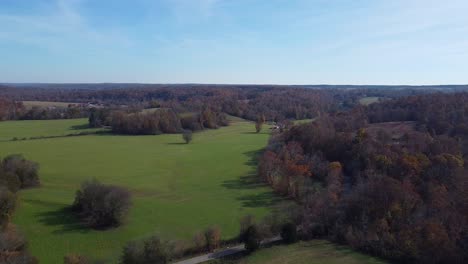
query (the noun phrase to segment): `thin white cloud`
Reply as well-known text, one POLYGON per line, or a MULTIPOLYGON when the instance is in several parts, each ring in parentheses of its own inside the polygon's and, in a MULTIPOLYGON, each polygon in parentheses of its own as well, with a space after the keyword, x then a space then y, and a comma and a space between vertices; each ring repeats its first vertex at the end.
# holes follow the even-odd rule
POLYGON ((79 13, 79 6, 82 1, 74 0, 57 0, 46 7, 47 12, 36 14, 28 14, 0 13, 0 23, 3 27, 0 30, 0 41, 17 42, 22 44, 26 44, 38 46, 52 50, 66 50, 70 47, 79 44, 85 45, 90 44, 105 45, 118 43, 125 44, 129 43, 128 39, 114 30, 102 31, 97 30, 87 23, 86 18, 79 13))

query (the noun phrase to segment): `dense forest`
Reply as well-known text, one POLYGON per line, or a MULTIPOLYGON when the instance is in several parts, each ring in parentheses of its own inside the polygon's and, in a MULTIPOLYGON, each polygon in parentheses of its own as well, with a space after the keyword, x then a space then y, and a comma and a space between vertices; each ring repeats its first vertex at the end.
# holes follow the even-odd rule
POLYGON ((93 106, 116 108, 169 108, 179 114, 186 112, 196 112, 200 113, 207 108, 214 112, 227 114, 255 121, 261 113, 270 121, 280 121, 286 119, 304 119, 316 117, 323 113, 347 110, 359 104, 359 99, 365 97, 379 97, 387 99, 437 92, 442 92, 446 93, 468 89, 468 86, 330 86, 324 85, 316 86, 232 85, 194 85, 188 84, 174 85, 140 84, 34 84, 18 86, 10 85, 0 85, 0 120, 29 119, 50 119, 83 117, 89 115, 89 109, 93 106), (75 103, 66 108, 42 109, 38 108, 26 109, 21 101, 47 101, 68 102, 75 103))
POLYGON ((292 197, 303 205, 303 213, 300 223, 309 237, 324 236, 336 241, 348 244, 366 252, 402 262, 415 263, 466 263, 468 258, 468 174, 465 167, 467 152, 468 93, 411 96, 362 107, 357 107, 350 111, 324 115, 313 122, 294 127, 273 137, 260 161, 259 174, 279 193, 292 197))
MULTIPOLYGON (((463 91, 466 87, 433 88, 397 87, 386 89, 375 87, 296 87, 270 86, 136 85, 131 88, 108 86, 98 89, 92 86, 86 87, 0 87, 0 120, 47 119, 88 117, 90 127, 109 126, 115 134, 155 134, 212 129, 228 125, 227 114, 255 121, 257 133, 266 121, 284 123, 278 131, 274 131, 268 145, 259 159, 258 174, 278 193, 296 200, 303 209, 297 222, 306 238, 325 237, 334 241, 348 244, 359 250, 403 263, 468 263, 468 172, 465 165, 468 160, 468 93, 463 91), (23 105, 22 100, 74 102, 66 108, 28 108, 23 105), (377 97, 383 100, 363 106, 358 101, 365 97, 377 97), (294 125, 288 120, 315 119, 305 124, 294 125)), ((37 165, 14 155, 4 160, 0 167, 2 203, 9 215, 2 222, 5 231, 14 208, 15 193, 18 189, 38 185, 37 165)), ((30 258, 26 251, 25 258, 30 258)))

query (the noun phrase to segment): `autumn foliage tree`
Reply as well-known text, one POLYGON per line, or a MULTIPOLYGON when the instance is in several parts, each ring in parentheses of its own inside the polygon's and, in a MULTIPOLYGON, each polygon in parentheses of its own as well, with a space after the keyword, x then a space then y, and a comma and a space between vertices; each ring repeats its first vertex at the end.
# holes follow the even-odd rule
POLYGON ((260 159, 259 175, 279 193, 295 198, 303 205, 301 224, 304 234, 311 237, 324 236, 335 241, 346 243, 357 249, 404 263, 464 263, 468 261, 468 245, 467 182, 466 157, 468 153, 468 139, 459 125, 468 115, 467 93, 456 94, 436 94, 406 97, 364 107, 359 107, 347 112, 340 112, 324 115, 310 123, 295 126, 274 136, 260 159))
POLYGON ((207 249, 211 251, 212 250, 219 248, 221 240, 221 230, 220 228, 216 226, 212 226, 205 230, 205 237, 207 245, 207 249))
POLYGON ((266 120, 264 115, 261 115, 257 117, 257 119, 255 123, 256 133, 258 133, 262 130, 263 124, 264 124, 266 120))

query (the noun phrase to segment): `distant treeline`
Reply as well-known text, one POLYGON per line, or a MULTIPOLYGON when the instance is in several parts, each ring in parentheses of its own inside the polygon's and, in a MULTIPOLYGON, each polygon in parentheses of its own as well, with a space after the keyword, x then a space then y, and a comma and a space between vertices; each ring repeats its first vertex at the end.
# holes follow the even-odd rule
POLYGON ((345 242, 360 250, 404 263, 468 263, 468 173, 466 169, 468 158, 468 93, 463 93, 412 96, 371 105, 356 107, 351 111, 325 115, 311 123, 297 126, 273 137, 260 161, 259 173, 277 192, 299 200, 303 206, 302 223, 303 231, 311 237, 324 236, 339 242, 345 242), (392 121, 397 123, 378 123, 392 121))
POLYGON ((87 108, 76 105, 71 105, 65 108, 61 107, 38 107, 36 106, 29 109, 25 107, 21 101, 16 101, 4 99, 0 99, 0 121, 11 120, 38 120, 59 119, 63 119, 80 118, 87 117, 89 113, 87 108))
POLYGON ((280 121, 286 119, 305 119, 317 117, 321 114, 349 109, 359 104, 359 99, 367 96, 391 98, 438 92, 451 92, 459 90, 468 89, 468 86, 432 86, 428 87, 406 86, 281 86, 273 85, 192 85, 188 84, 174 85, 120 84, 50 84, 36 85, 31 88, 27 86, 18 87, 0 86, 0 97, 5 99, 0 104, 0 120, 22 119, 68 118, 87 115, 87 109, 74 108, 55 110, 37 109, 30 113, 24 113, 18 102, 25 100, 85 103, 93 102, 110 107, 151 108, 149 107, 170 108, 178 114, 186 112, 201 112, 208 107, 215 112, 224 113, 254 121, 262 114, 268 121, 280 121))

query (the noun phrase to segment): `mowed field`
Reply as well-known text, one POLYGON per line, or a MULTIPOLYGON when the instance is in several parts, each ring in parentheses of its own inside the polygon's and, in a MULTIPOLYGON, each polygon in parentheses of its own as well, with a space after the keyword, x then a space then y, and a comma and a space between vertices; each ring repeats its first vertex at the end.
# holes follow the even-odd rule
MULTIPOLYGON (((21 153, 40 164, 41 187, 19 192, 20 204, 13 220, 27 236, 32 254, 38 257, 41 263, 62 263, 64 254, 79 253, 115 262, 124 244, 130 240, 156 234, 169 238, 190 239, 194 233, 211 225, 217 225, 222 228, 223 238, 231 238, 238 234, 239 219, 246 214, 261 216, 267 214, 271 205, 278 201, 269 188, 253 182, 256 165, 253 158, 266 144, 269 136, 264 128, 265 133, 254 134, 254 124, 236 119, 230 127, 196 133, 192 144, 182 144, 181 135, 133 136, 97 135, 18 141, 0 141, 0 156, 16 153, 21 153), (81 182, 93 177, 105 183, 127 186, 133 194, 133 205, 126 224, 119 228, 103 231, 97 231, 84 228, 68 209, 81 182)), ((60 134, 76 128, 84 129, 85 119, 72 120, 0 122, 0 137, 5 138, 39 135, 43 136, 60 134)))
POLYGON ((77 103, 60 102, 42 101, 22 101, 25 107, 29 108, 36 107, 60 107, 64 108, 69 107, 67 106, 71 104, 75 104, 77 103))
POLYGON ((349 264, 381 264, 388 263, 383 260, 359 253, 354 251, 348 247, 334 244, 324 240, 312 240, 314 241, 300 242, 296 244, 275 246, 261 250, 239 261, 238 264, 261 264, 265 263, 274 264, 340 264, 344 263, 349 264))
POLYGON ((87 128, 87 119, 67 119, 65 120, 38 120, 14 121, 0 122, 0 142, 11 140, 14 138, 20 139, 34 137, 64 136, 71 134, 77 134, 81 132, 91 132, 103 130, 104 129, 91 129, 87 128))

